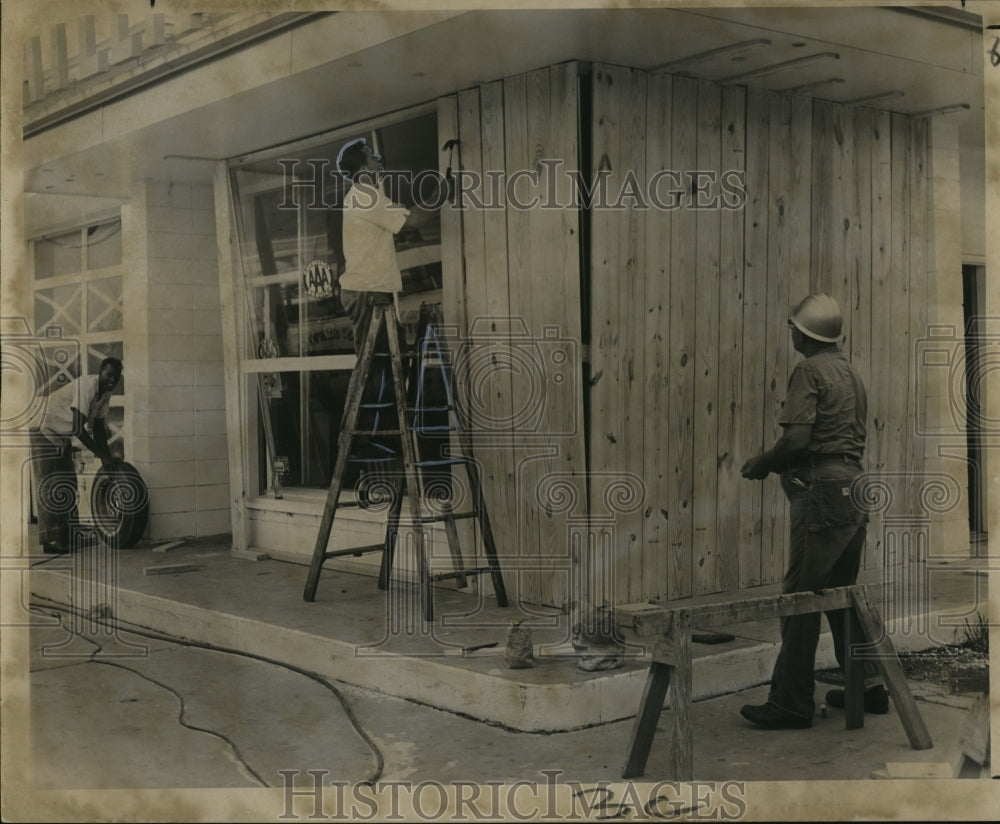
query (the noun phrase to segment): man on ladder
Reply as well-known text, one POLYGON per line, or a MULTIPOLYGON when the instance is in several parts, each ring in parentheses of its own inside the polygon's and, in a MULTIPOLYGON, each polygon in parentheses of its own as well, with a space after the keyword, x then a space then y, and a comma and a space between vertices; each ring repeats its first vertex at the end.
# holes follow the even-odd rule
MULTIPOLYGON (((402 276, 397 262, 394 236, 406 226, 416 224, 421 216, 391 201, 379 185, 379 175, 383 170, 380 156, 374 153, 363 137, 343 145, 338 157, 338 169, 350 185, 343 202, 343 250, 346 268, 340 278, 341 300, 352 321, 355 351, 359 354, 371 320, 373 305, 391 305, 402 288, 402 276)), ((382 328, 376 341, 376 364, 365 387, 357 429, 373 434, 355 439, 354 456, 363 464, 358 486, 358 500, 365 500, 365 487, 372 479, 372 467, 392 466, 399 454, 399 436, 377 437, 378 430, 398 430, 394 404, 384 402, 390 383, 388 361, 389 351, 386 330, 382 328)))

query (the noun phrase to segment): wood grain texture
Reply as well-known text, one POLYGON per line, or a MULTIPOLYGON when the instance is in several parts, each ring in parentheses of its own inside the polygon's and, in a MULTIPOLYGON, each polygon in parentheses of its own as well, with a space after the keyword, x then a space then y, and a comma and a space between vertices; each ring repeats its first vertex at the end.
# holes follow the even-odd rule
MULTIPOLYGON (((769 143, 769 191, 767 221, 767 298, 763 361, 764 365, 764 447, 770 447, 782 432, 779 423, 786 394, 793 352, 788 327, 791 233, 790 185, 791 101, 786 97, 770 95, 768 101, 770 114, 769 143)), ((782 580, 787 555, 788 533, 787 502, 777 477, 773 475, 763 481, 761 574, 763 582, 770 583, 782 580)))
MULTIPOLYGON (((696 180, 693 206, 696 210, 695 301, 694 330, 694 478, 695 492, 692 503, 693 538, 692 547, 692 592, 698 594, 715 591, 719 570, 717 538, 719 454, 718 445, 719 389, 720 223, 719 204, 701 209, 716 196, 714 192, 704 193, 700 189, 701 180, 696 180)), ((698 86, 696 170, 707 173, 706 179, 717 181, 721 173, 721 89, 717 84, 701 81, 698 86)))
MULTIPOLYGON (((644 342, 646 362, 643 403, 643 440, 645 445, 642 469, 646 490, 643 532, 644 567, 647 579, 644 588, 650 598, 660 600, 666 596, 669 577, 669 520, 671 508, 668 479, 670 460, 668 437, 671 389, 670 347, 670 261, 672 210, 651 207, 645 215, 646 265, 645 305, 647 310, 644 332, 644 342)), ((651 75, 647 82, 647 116, 646 171, 651 178, 672 170, 671 150, 672 122, 672 78, 667 75, 651 75)), ((665 203, 669 203, 670 178, 663 174, 657 187, 657 196, 665 203)))
MULTIPOLYGON (((670 458, 668 496, 671 502, 669 523, 670 543, 670 571, 668 581, 668 598, 673 599, 691 595, 693 583, 693 540, 694 464, 697 457, 693 452, 694 434, 694 399, 696 363, 692 322, 696 308, 696 284, 697 214, 693 209, 681 207, 672 216, 670 259, 670 344, 671 396, 668 417, 669 422, 668 449, 670 458)), ((672 151, 673 168, 682 171, 696 168, 698 84, 694 79, 676 77, 673 84, 672 151)))
MULTIPOLYGON (((761 331, 765 329, 767 313, 767 247, 769 184, 769 106, 765 93, 748 89, 746 105, 747 117, 746 131, 747 201, 744 211, 744 267, 742 360, 741 365, 740 465, 769 446, 764 436, 764 387, 765 341, 761 331)), ((762 483, 744 481, 740 495, 740 587, 750 587, 762 584, 762 483)))
MULTIPOLYGON (((720 204, 720 248, 718 354, 718 461, 716 553, 714 591, 730 591, 739 588, 740 559, 742 554, 740 499, 746 482, 740 474, 742 451, 740 435, 740 417, 744 411, 741 404, 741 376, 744 323, 743 311, 744 267, 743 208, 730 208, 739 201, 734 199, 720 204)), ((746 163, 746 93, 743 88, 726 86, 722 89, 721 110, 721 141, 720 164, 722 174, 742 173, 745 181, 746 163)))

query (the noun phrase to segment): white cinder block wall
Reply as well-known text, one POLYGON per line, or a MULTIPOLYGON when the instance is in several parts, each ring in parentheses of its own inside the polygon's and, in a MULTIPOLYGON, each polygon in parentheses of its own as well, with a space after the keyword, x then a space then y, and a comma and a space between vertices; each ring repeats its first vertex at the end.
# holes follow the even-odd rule
POLYGON ((150 538, 157 539, 229 533, 230 523, 222 338, 213 185, 148 181, 138 187, 129 207, 136 234, 133 252, 138 278, 146 287, 132 290, 139 345, 127 348, 139 361, 125 365, 133 403, 134 461, 150 488, 150 538))

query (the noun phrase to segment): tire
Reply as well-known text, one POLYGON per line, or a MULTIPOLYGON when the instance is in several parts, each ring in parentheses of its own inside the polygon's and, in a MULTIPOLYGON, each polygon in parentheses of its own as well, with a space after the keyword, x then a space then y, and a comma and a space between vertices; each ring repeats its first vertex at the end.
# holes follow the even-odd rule
POLYGON ((149 508, 148 489, 137 468, 123 461, 110 470, 102 468, 97 471, 91 493, 91 510, 96 522, 99 534, 104 543, 119 548, 133 547, 142 537, 148 520, 149 508))

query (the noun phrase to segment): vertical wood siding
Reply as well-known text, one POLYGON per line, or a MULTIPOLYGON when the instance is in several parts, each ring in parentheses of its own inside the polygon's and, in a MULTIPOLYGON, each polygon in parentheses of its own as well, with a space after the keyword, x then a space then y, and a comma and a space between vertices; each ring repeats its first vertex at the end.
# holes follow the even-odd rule
MULTIPOLYGON (((573 182, 562 172, 579 169, 578 129, 586 130, 591 144, 589 181, 602 184, 589 211, 589 301, 581 304, 578 212, 572 206, 451 210, 443 223, 446 310, 476 354, 462 387, 475 411, 503 424, 476 449, 502 554, 509 555, 508 585, 524 603, 567 605, 573 524, 586 512, 610 564, 587 572, 595 581, 594 601, 638 602, 736 590, 781 581, 787 557, 788 508, 776 477, 759 484, 740 478, 741 464, 775 440, 789 372, 797 361, 787 328, 788 310, 810 291, 825 291, 839 300, 845 316, 845 351, 869 387, 868 469, 887 474, 898 512, 916 512, 914 473, 923 469, 923 448, 912 421, 919 411, 907 363, 927 321, 929 210, 927 123, 868 109, 604 65, 592 66, 591 120, 579 124, 577 66, 565 64, 487 84, 440 101, 440 139, 460 136, 462 169, 539 172, 538 195, 546 199, 545 161, 560 160, 557 203, 572 201, 573 182), (498 364, 526 337, 548 351, 546 333, 572 341, 573 380, 556 383, 557 369, 541 356, 541 388, 498 364), (641 479, 643 506, 609 510, 609 488, 628 475, 641 479), (581 306, 589 306, 590 382, 582 387, 581 306), (709 208, 689 208, 699 190, 687 173, 698 171, 721 202, 709 208), (524 431, 517 415, 539 399, 545 395, 537 430, 524 431), (657 176, 660 203, 682 197, 681 207, 668 209, 647 201, 647 183, 657 176), (591 425, 583 432, 583 394, 587 394, 591 425), (598 529, 593 524, 607 516, 611 527, 598 529)), ((881 520, 871 521, 865 567, 882 564, 881 520)))
MULTIPOLYGON (((837 298, 844 312, 844 350, 868 385, 870 405, 867 469, 887 473, 897 512, 917 512, 915 473, 923 469, 923 445, 915 434, 914 377, 904 365, 912 362, 912 347, 926 324, 928 203, 926 123, 877 111, 664 75, 645 77, 646 101, 636 100, 643 73, 599 64, 594 67, 594 169, 610 166, 609 189, 615 193, 630 169, 646 180, 660 170, 736 171, 745 175, 746 199, 740 210, 631 208, 592 212, 592 370, 596 380, 589 389, 595 417, 589 438, 592 472, 641 472, 647 495, 641 518, 619 518, 615 594, 619 601, 662 600, 778 582, 783 575, 788 551, 788 508, 776 478, 755 484, 738 477, 742 462, 775 440, 789 372, 800 357, 792 351, 787 325, 789 309, 810 291, 824 291, 837 298), (633 132, 645 120, 645 142, 633 132)), ((872 520, 865 566, 882 564, 879 517, 872 520)))
POLYGON ((557 191, 550 191, 546 164, 560 163, 560 174, 579 168, 577 65, 563 64, 487 84, 439 101, 439 112, 456 111, 454 119, 439 114, 441 141, 458 136, 462 152, 456 168, 478 175, 482 184, 465 186, 471 197, 491 208, 444 209, 450 215, 442 230, 460 253, 443 259, 448 322, 457 324, 462 343, 456 378, 458 394, 465 404, 509 593, 530 611, 530 604, 566 605, 569 597, 569 519, 586 515, 583 436, 579 240, 578 210, 573 208, 569 178, 556 178, 557 191), (516 173, 534 173, 534 180, 521 176, 514 195, 530 207, 516 209, 503 194, 503 183, 516 173), (506 174, 498 196, 491 172, 506 174), (454 299, 447 298, 452 282, 454 299))

